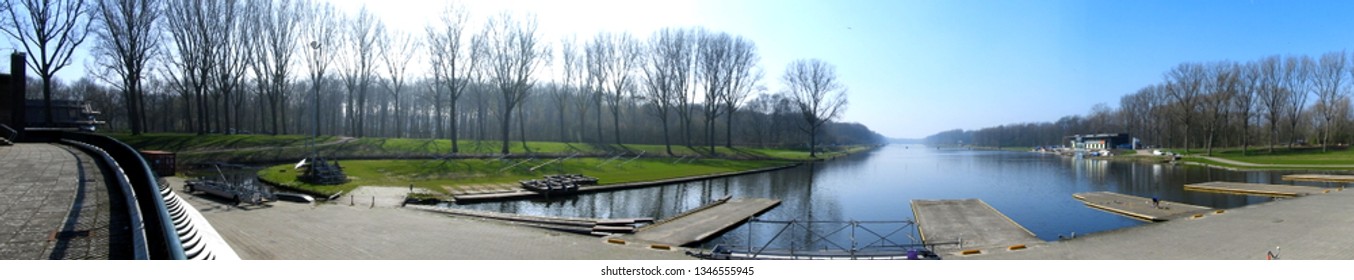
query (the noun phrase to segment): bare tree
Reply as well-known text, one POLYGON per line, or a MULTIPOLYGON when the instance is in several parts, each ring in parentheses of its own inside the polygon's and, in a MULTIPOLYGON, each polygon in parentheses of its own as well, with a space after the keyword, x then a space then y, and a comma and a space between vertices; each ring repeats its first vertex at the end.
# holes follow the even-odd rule
POLYGON ((585 64, 587 76, 585 89, 588 96, 596 104, 592 105, 597 109, 597 114, 595 120, 597 136, 595 140, 598 144, 604 141, 603 133, 602 114, 607 86, 607 82, 611 73, 607 68, 613 59, 615 45, 612 39, 612 34, 603 32, 594 36, 593 41, 587 44, 584 49, 585 59, 585 64))
POLYGON ((762 71, 756 67, 760 62, 755 43, 741 36, 733 38, 730 51, 729 83, 728 90, 722 95, 724 106, 727 111, 726 118, 726 148, 732 148, 733 137, 732 130, 735 113, 740 105, 750 94, 754 88, 765 92, 765 87, 755 86, 762 77, 762 71))
POLYGON ((401 93, 407 81, 406 72, 408 65, 413 57, 414 50, 419 48, 419 41, 413 39, 412 35, 398 31, 383 33, 384 38, 378 40, 378 44, 381 58, 386 67, 389 82, 385 84, 393 100, 393 105, 395 112, 396 128, 395 137, 405 137, 405 124, 401 101, 401 93))
POLYGON ((488 57, 490 62, 489 75, 502 97, 501 103, 500 120, 502 139, 501 154, 509 154, 509 137, 512 112, 517 108, 528 95, 534 83, 532 75, 550 55, 548 47, 540 42, 541 35, 537 29, 537 23, 533 15, 521 21, 506 12, 490 19, 487 28, 488 57))
POLYGON ((212 93, 215 111, 218 115, 209 118, 214 121, 213 125, 222 133, 233 133, 235 126, 232 122, 238 119, 238 111, 232 117, 232 110, 239 110, 237 105, 240 101, 236 92, 245 74, 246 66, 245 60, 252 56, 251 49, 246 46, 248 41, 244 36, 251 35, 242 28, 241 6, 238 0, 221 0, 211 6, 216 8, 208 14, 209 24, 212 31, 208 36, 213 38, 212 43, 210 70, 212 93))
POLYGON ((663 142, 668 155, 672 157, 668 120, 671 112, 685 93, 689 82, 693 57, 692 40, 690 33, 686 30, 677 28, 665 28, 656 32, 651 38, 647 46, 647 62, 644 66, 646 92, 646 99, 661 124, 663 133, 663 142))
POLYGON ((1341 100, 1346 93, 1347 71, 1354 71, 1354 68, 1347 68, 1346 55, 1344 51, 1326 53, 1321 56, 1313 81, 1318 98, 1317 103, 1322 105, 1314 108, 1322 120, 1322 146, 1323 152, 1327 151, 1329 146, 1331 130, 1335 123, 1336 109, 1335 103, 1341 100))
POLYGON ((1187 153, 1192 143, 1189 137, 1196 112, 1198 111, 1202 89, 1205 79, 1205 73, 1203 65, 1192 63, 1182 63, 1166 74, 1167 79, 1171 81, 1166 89, 1167 93, 1178 107, 1177 115, 1183 125, 1185 150, 1187 153))
POLYGON ((377 58, 375 42, 380 33, 384 31, 384 25, 370 13, 364 5, 356 14, 344 21, 345 25, 344 41, 342 49, 345 53, 341 61, 344 68, 343 75, 344 85, 347 91, 347 102, 345 106, 345 117, 349 132, 354 136, 360 137, 364 136, 367 108, 366 101, 377 58))
POLYGON ((144 99, 142 81, 147 72, 148 65, 157 53, 158 32, 155 25, 161 13, 162 3, 158 0, 130 0, 126 1, 106 0, 98 0, 93 13, 95 23, 93 31, 96 39, 93 51, 99 62, 99 67, 116 74, 118 81, 111 83, 117 85, 122 92, 127 114, 127 122, 132 134, 137 135, 143 132, 144 99))
POLYGON ((312 124, 312 132, 317 138, 322 125, 320 108, 321 104, 320 92, 328 71, 336 55, 340 39, 338 13, 332 5, 326 2, 310 2, 307 8, 302 10, 305 22, 311 28, 305 28, 309 43, 303 47, 307 65, 307 70, 311 80, 313 113, 315 117, 312 124))
POLYGON ((614 144, 622 145, 619 126, 621 109, 626 96, 626 92, 633 82, 634 72, 639 66, 641 51, 639 42, 628 33, 622 33, 614 36, 598 36, 594 43, 588 46, 589 61, 598 63, 597 68, 601 75, 596 75, 599 88, 598 92, 612 113, 614 144))
POLYGON ((568 142, 565 114, 574 90, 578 78, 582 76, 578 72, 582 66, 577 48, 577 44, 573 38, 569 37, 561 40, 561 60, 563 72, 556 77, 562 77, 562 80, 558 81, 552 87, 550 92, 558 113, 558 117, 559 141, 564 142, 568 142))
POLYGON ((1202 102, 1205 114, 1204 125, 1206 132, 1206 153, 1211 157, 1216 136, 1226 123, 1231 103, 1240 89, 1241 81, 1239 77, 1240 71, 1234 63, 1228 62, 1222 62, 1210 66, 1206 70, 1209 78, 1204 81, 1203 89, 1207 95, 1202 97, 1202 102))
POLYGON ((254 74, 256 84, 261 94, 268 102, 266 110, 270 117, 271 134, 286 133, 286 105, 288 89, 292 72, 293 58, 298 47, 298 39, 301 32, 302 9, 306 2, 287 0, 276 1, 268 0, 252 0, 247 5, 250 12, 246 13, 249 33, 254 34, 251 40, 245 40, 252 43, 251 61, 249 65, 254 74))
POLYGON ((174 44, 172 55, 168 63, 175 69, 165 71, 174 85, 184 96, 185 112, 195 112, 195 119, 190 113, 185 119, 188 129, 195 130, 198 135, 205 134, 208 129, 206 123, 207 114, 206 95, 216 58, 213 52, 219 41, 216 36, 216 28, 213 20, 208 18, 219 9, 217 1, 187 0, 172 0, 167 3, 166 18, 166 27, 174 44))
POLYGON ((56 72, 69 65, 74 51, 85 39, 91 22, 85 15, 85 0, 63 0, 59 1, 43 0, 7 0, 3 2, 7 15, 0 29, 20 43, 28 57, 28 66, 36 72, 41 79, 45 111, 44 120, 49 123, 53 121, 52 117, 51 102, 53 90, 53 78, 56 72))
POLYGON ((439 91, 435 95, 434 113, 437 117, 437 138, 443 138, 442 102, 441 97, 444 92, 448 98, 451 121, 450 137, 452 145, 451 153, 459 153, 457 123, 457 103, 476 73, 482 55, 478 55, 475 50, 476 40, 465 35, 465 27, 469 19, 469 15, 465 8, 454 4, 445 7, 440 17, 440 21, 426 28, 430 61, 434 71, 434 83, 438 85, 439 91))
POLYGON ((816 143, 818 130, 825 122, 837 118, 846 106, 846 88, 838 82, 834 66, 817 59, 801 59, 793 62, 788 66, 783 78, 789 90, 790 98, 798 110, 803 121, 801 129, 809 135, 810 157, 816 157, 816 143))
POLYGON ((1282 67, 1280 58, 1277 56, 1270 56, 1261 60, 1258 65, 1259 81, 1260 90, 1258 93, 1260 108, 1264 113, 1270 129, 1269 153, 1274 153, 1274 147, 1277 142, 1279 122, 1283 115, 1286 111, 1287 101, 1292 93, 1281 85, 1281 72, 1282 67))
POLYGON ((732 59, 730 53, 732 39, 727 33, 719 32, 704 31, 698 34, 698 45, 696 53, 697 72, 699 73, 699 80, 703 85, 702 91, 703 97, 704 134, 711 153, 715 152, 714 128, 713 123, 723 112, 720 102, 729 89, 732 59))
POLYGON ((1292 94, 1288 96, 1286 108, 1288 109, 1289 130, 1292 138, 1288 140, 1288 147, 1291 149, 1296 141, 1302 135, 1296 130, 1301 121, 1301 114, 1306 103, 1309 91, 1314 88, 1312 85, 1312 74, 1315 64, 1309 56, 1303 56, 1295 57, 1291 56, 1286 58, 1284 62, 1283 81, 1284 87, 1288 89, 1292 94))
POLYGON ((1232 100, 1233 109, 1236 115, 1241 122, 1241 129, 1242 155, 1248 154, 1248 147, 1250 143, 1250 132, 1251 120, 1256 104, 1257 97, 1262 88, 1260 66, 1255 63, 1247 63, 1239 66, 1238 75, 1240 82, 1239 89, 1234 96, 1232 100))
POLYGON ((71 64, 72 53, 83 43, 90 28, 91 21, 85 16, 86 8, 84 0, 7 0, 2 3, 7 7, 8 16, 0 29, 20 43, 27 54, 29 68, 37 72, 42 81, 42 88, 45 110, 45 121, 49 123, 53 121, 51 106, 53 88, 52 81, 56 72, 71 64))

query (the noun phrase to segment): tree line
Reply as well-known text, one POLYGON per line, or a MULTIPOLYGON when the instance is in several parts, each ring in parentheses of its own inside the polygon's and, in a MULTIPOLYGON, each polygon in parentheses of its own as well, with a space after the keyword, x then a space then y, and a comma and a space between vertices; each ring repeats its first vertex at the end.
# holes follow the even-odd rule
POLYGON ((1354 140, 1354 116, 1351 112, 1350 91, 1353 87, 1354 67, 1350 66, 1352 56, 1344 51, 1333 51, 1314 58, 1306 55, 1270 56, 1246 62, 1222 61, 1180 64, 1163 74, 1164 82, 1146 86, 1121 98, 1117 109, 1098 103, 1085 115, 1066 116, 1054 122, 1022 123, 972 130, 950 130, 927 137, 927 142, 935 144, 969 144, 985 146, 1033 146, 1066 144, 1063 137, 1075 134, 1125 132, 1152 146, 1192 149, 1201 148, 1210 155, 1216 147, 1238 147, 1265 146, 1271 154, 1277 146, 1320 145, 1324 151, 1332 147, 1344 147, 1354 140))
POLYGON ((803 147, 817 152, 816 144, 879 144, 883 138, 862 125, 836 122, 846 107, 846 87, 839 82, 833 65, 817 59, 795 60, 781 77, 786 91, 767 92, 756 44, 744 36, 700 28, 665 28, 643 37, 628 33, 601 32, 581 41, 572 36, 556 40, 544 38, 534 17, 504 12, 477 19, 465 8, 452 3, 421 31, 391 29, 365 7, 353 14, 342 12, 326 2, 301 0, 6 0, 5 32, 21 43, 41 81, 43 100, 62 95, 86 100, 102 111, 110 129, 143 132, 309 134, 450 139, 457 154, 460 139, 495 140, 506 154, 511 140, 540 140, 610 144, 647 143, 684 146, 713 149, 717 146, 803 147), (54 79, 54 73, 72 62, 70 51, 83 43, 91 46, 93 60, 86 78, 67 85, 54 79), (425 71, 410 65, 427 65, 425 71))

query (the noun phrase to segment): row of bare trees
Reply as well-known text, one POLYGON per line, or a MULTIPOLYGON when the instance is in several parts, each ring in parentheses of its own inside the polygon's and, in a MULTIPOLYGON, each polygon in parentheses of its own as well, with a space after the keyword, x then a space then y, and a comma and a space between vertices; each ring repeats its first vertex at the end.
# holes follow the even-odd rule
POLYGON ((1087 116, 1070 116, 1053 123, 1014 124, 974 131, 951 131, 933 136, 935 142, 952 143, 967 139, 972 144, 996 146, 1060 145, 1063 136, 1084 133, 1126 132, 1152 145, 1189 149, 1203 147, 1210 155, 1217 146, 1243 147, 1243 151, 1255 144, 1266 144, 1271 154, 1276 146, 1285 145, 1290 148, 1302 143, 1320 143, 1324 150, 1336 144, 1346 144, 1354 140, 1354 134, 1349 131, 1354 124, 1349 93, 1353 87, 1354 67, 1350 67, 1351 55, 1343 51, 1327 52, 1316 59, 1307 55, 1271 56, 1248 62, 1223 61, 1204 63, 1183 63, 1166 72, 1162 83, 1148 86, 1122 97, 1117 110, 1098 103, 1087 116))
POLYGON ((556 44, 544 38, 534 17, 501 13, 478 19, 462 6, 450 5, 419 34, 389 27, 365 7, 354 13, 341 12, 327 2, 302 0, 63 0, 59 1, 27 1, 7 11, 5 31, 24 43, 45 86, 57 84, 52 75, 70 62, 69 51, 79 46, 86 32, 94 35, 93 83, 81 81, 70 87, 104 103, 99 106, 113 116, 112 127, 137 134, 147 131, 186 131, 200 134, 254 132, 453 139, 450 153, 460 152, 460 138, 501 141, 500 151, 506 153, 511 138, 611 144, 648 143, 678 144, 715 150, 716 146, 742 144, 805 146, 812 150, 825 137, 831 143, 873 143, 882 138, 862 126, 831 123, 845 110, 845 87, 838 82, 834 66, 819 60, 794 61, 783 76, 785 92, 766 92, 756 44, 743 36, 699 28, 664 28, 647 37, 626 33, 599 33, 581 41, 569 36, 556 44), (77 39, 50 39, 51 23, 25 20, 63 18, 65 34, 77 39), (99 90, 99 84, 113 85, 111 90, 99 90), (766 131, 798 131, 800 135, 766 131), (748 125, 762 121, 775 125, 748 125))

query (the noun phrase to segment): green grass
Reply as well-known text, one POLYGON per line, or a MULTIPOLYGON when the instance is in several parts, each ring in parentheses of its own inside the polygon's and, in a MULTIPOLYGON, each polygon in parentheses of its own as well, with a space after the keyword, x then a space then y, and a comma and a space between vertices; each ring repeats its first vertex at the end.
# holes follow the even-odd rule
MULTIPOLYGON (((1262 164, 1320 165, 1354 165, 1354 150, 1332 148, 1326 152, 1322 152, 1320 147, 1296 147, 1292 149, 1276 146, 1272 154, 1267 147, 1254 147, 1247 149, 1245 155, 1242 155, 1242 149, 1238 147, 1234 148, 1215 148, 1212 156, 1233 160, 1251 163, 1262 164)), ((1191 149, 1189 155, 1204 155, 1205 151, 1201 149, 1191 149)), ((1173 150, 1179 152, 1184 150, 1173 150)))
POLYGON ((1182 161, 1205 164, 1207 165, 1223 167, 1241 170, 1324 170, 1345 171, 1350 170, 1349 168, 1329 167, 1261 167, 1241 166, 1224 163, 1208 159, 1191 157, 1182 158, 1182 161))
MULTIPOLYGON (((157 133, 134 136, 127 134, 109 134, 139 149, 173 151, 179 153, 178 159, 181 164, 189 164, 207 162, 276 162, 295 161, 305 157, 310 153, 305 135, 218 135, 166 134, 157 133)), ((317 150, 322 156, 335 157, 390 158, 430 157, 449 154, 452 142, 446 139, 376 138, 358 138, 345 143, 321 145, 317 150)), ((529 141, 525 149, 520 141, 509 144, 510 153, 518 155, 526 154, 544 156, 566 156, 576 154, 586 157, 608 157, 620 154, 634 155, 642 153, 647 157, 668 155, 664 145, 633 144, 619 145, 529 141)), ((688 147, 681 145, 672 145, 673 157, 749 159, 811 160, 807 151, 801 150, 746 148, 742 147, 730 148, 717 146, 712 154, 708 147, 688 147)), ((458 142, 460 156, 491 156, 499 154, 502 143, 497 141, 483 141, 463 140, 458 142)), ((852 146, 839 151, 820 153, 817 158, 828 158, 870 149, 868 146, 852 146)), ((318 143, 336 143, 337 137, 323 136, 318 143)))
MULTIPOLYGON (((163 150, 177 152, 186 152, 265 147, 304 146, 308 140, 307 136, 294 135, 201 135, 178 133, 149 133, 135 136, 123 133, 106 134, 134 147, 145 149, 163 150)), ((319 142, 322 143, 334 141, 334 137, 330 136, 319 137, 319 142)))
POLYGON ((479 184, 515 184, 520 180, 537 179, 544 175, 563 173, 579 173, 599 178, 599 184, 611 184, 648 181, 764 168, 790 164, 786 161, 768 160, 745 160, 703 159, 674 164, 672 159, 642 158, 622 165, 623 159, 600 164, 607 159, 593 158, 575 158, 564 162, 545 165, 534 171, 528 169, 544 164, 551 159, 534 159, 511 168, 504 169, 524 159, 493 160, 481 159, 435 160, 349 160, 340 162, 351 181, 341 185, 326 186, 306 184, 296 180, 297 170, 293 169, 293 164, 280 164, 258 171, 259 176, 269 181, 297 188, 328 195, 343 191, 349 191, 359 186, 414 186, 443 194, 466 185, 479 184))

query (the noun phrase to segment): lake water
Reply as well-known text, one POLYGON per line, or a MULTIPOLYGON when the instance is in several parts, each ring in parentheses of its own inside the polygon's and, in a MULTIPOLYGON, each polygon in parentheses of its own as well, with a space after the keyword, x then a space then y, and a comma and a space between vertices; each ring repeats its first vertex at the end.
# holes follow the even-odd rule
MULTIPOLYGON (((981 199, 1045 240, 1056 240, 1061 235, 1081 235, 1139 225, 1143 222, 1086 207, 1071 195, 1079 192, 1108 191, 1218 208, 1232 208, 1271 201, 1267 198, 1183 191, 1183 184, 1212 181, 1227 181, 1261 183, 1283 183, 1279 176, 1295 172, 1237 172, 1194 166, 1077 159, 1038 153, 957 149, 939 149, 918 145, 888 145, 873 151, 777 171, 646 188, 582 195, 560 199, 500 202, 458 205, 452 207, 534 215, 605 218, 646 217, 662 218, 669 217, 728 195, 738 198, 773 198, 782 200, 782 204, 760 216, 765 220, 864 221, 913 220, 910 200, 981 199)), ((839 226, 827 224, 813 226, 814 231, 791 229, 783 238, 771 238, 784 226, 768 224, 742 225, 705 244, 747 244, 750 238, 758 245, 767 242, 790 246, 831 247, 829 242, 849 242, 849 228, 834 232, 839 226)), ((866 229, 899 244, 910 243, 907 235, 918 236, 914 226, 891 236, 889 227, 866 229)), ((876 235, 857 229, 858 239, 876 235)))

